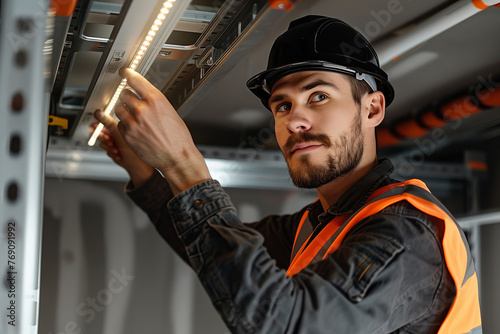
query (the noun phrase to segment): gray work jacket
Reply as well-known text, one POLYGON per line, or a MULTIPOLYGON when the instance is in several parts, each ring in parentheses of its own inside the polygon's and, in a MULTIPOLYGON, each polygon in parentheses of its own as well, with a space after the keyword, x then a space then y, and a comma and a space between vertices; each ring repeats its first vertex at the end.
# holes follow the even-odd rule
POLYGON ((157 173, 142 188, 136 189, 129 183, 127 193, 148 215, 162 236, 193 268, 217 310, 232 333, 436 333, 454 299, 455 287, 444 262, 441 240, 444 231, 431 221, 430 217, 405 201, 394 204, 358 223, 346 236, 338 250, 323 260, 307 267, 293 277, 286 275, 298 223, 307 208, 312 226, 322 226, 338 215, 355 212, 377 188, 395 182, 389 177, 394 168, 389 160, 383 158, 377 166, 360 180, 325 212, 318 201, 292 215, 266 217, 257 223, 243 224, 228 196, 215 180, 203 182, 174 197, 165 180, 157 173))

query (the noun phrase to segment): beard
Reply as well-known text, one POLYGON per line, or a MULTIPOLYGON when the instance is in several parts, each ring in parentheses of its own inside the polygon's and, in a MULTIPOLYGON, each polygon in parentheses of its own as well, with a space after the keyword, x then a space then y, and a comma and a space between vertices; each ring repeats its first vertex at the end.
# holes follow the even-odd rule
POLYGON ((296 187, 310 189, 319 187, 339 178, 349 174, 358 166, 364 151, 364 141, 361 132, 361 115, 359 110, 349 129, 343 132, 334 142, 325 134, 297 133, 289 137, 286 143, 283 147, 283 154, 287 163, 291 179, 296 187), (323 144, 327 148, 333 148, 333 153, 328 154, 324 164, 315 165, 311 163, 309 154, 305 154, 300 157, 300 163, 297 168, 293 169, 290 166, 290 160, 291 150, 294 145, 306 141, 317 141, 323 144))

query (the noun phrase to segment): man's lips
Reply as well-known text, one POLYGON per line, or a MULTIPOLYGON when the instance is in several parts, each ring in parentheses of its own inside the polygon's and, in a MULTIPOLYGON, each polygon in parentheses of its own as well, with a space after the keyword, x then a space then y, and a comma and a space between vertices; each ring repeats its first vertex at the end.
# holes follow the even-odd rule
POLYGON ((291 152, 290 150, 290 155, 293 155, 294 153, 301 152, 305 152, 319 147, 323 145, 320 143, 315 143, 307 142, 305 143, 300 143, 293 146, 291 152))

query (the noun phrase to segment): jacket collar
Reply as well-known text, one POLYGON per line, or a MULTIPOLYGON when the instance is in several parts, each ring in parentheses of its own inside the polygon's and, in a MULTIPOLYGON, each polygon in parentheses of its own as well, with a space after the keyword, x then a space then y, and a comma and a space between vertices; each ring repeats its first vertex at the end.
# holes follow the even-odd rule
POLYGON ((324 211, 319 200, 309 205, 309 215, 308 217, 314 228, 320 223, 326 223, 330 221, 336 216, 353 213, 363 206, 368 197, 377 189, 385 185, 393 182, 390 177, 391 173, 395 170, 392 162, 386 158, 380 160, 377 166, 359 180, 339 198, 337 202, 330 206, 327 211, 324 211))

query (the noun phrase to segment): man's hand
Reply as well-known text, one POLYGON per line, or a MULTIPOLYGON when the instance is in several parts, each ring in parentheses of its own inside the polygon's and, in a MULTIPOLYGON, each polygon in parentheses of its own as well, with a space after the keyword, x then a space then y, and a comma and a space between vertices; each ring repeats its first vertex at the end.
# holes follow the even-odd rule
POLYGON ((115 107, 115 113, 120 120, 117 127, 123 139, 134 152, 146 163, 162 172, 175 194, 179 193, 201 182, 211 178, 203 157, 196 147, 187 127, 176 111, 162 93, 158 90, 143 77, 131 69, 125 68, 120 71, 120 75, 127 80, 127 84, 137 93, 125 88, 120 97, 123 104, 115 107))
MULTIPOLYGON (((152 167, 143 162, 128 146, 123 140, 117 128, 117 123, 111 116, 104 114, 101 110, 97 110, 94 114, 95 118, 105 126, 99 135, 100 147, 103 148, 116 164, 124 168, 128 173, 135 187, 140 187, 150 178, 154 171, 152 167)), ((92 130, 98 125, 93 123, 92 130)))

